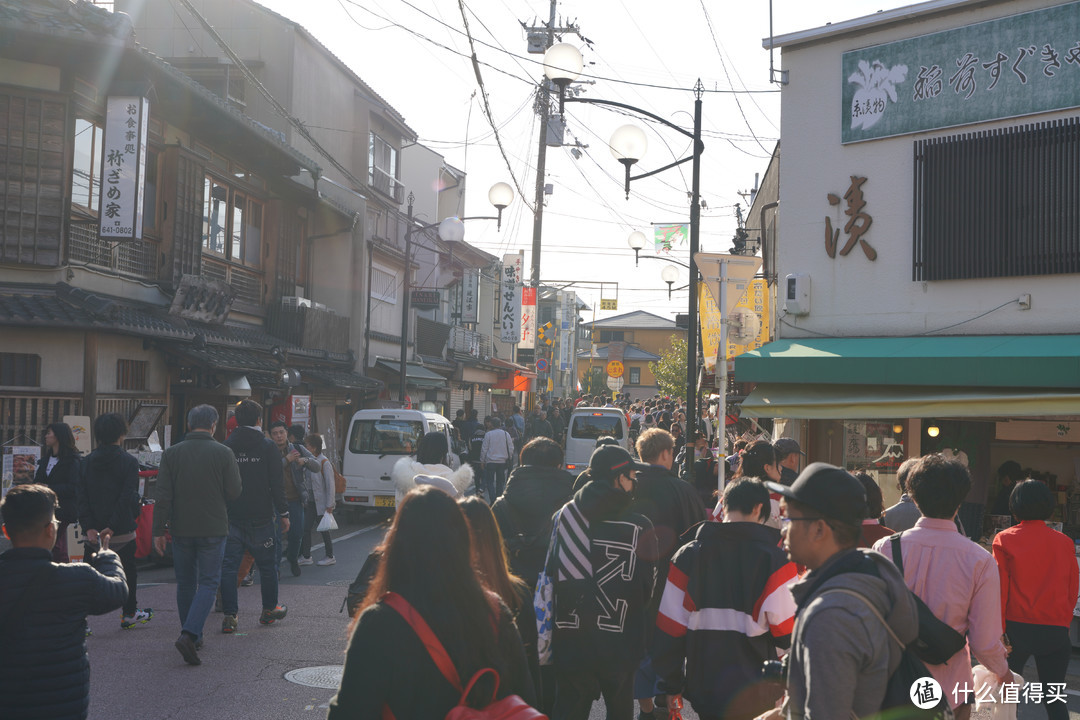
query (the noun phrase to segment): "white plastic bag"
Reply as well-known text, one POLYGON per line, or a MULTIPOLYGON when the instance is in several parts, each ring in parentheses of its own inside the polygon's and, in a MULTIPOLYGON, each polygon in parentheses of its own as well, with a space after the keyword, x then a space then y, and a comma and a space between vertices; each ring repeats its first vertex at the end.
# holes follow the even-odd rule
MULTIPOLYGON (((1002 685, 991 671, 982 665, 976 665, 973 669, 974 685, 976 689, 974 694, 975 706, 976 711, 989 710, 988 720, 1017 720, 1018 702, 1002 702, 1002 685)), ((1021 695, 1025 682, 1022 676, 1012 672, 1013 678, 1013 683, 1018 686, 1016 692, 1019 699, 1021 695)))
POLYGON ((327 532, 338 529, 338 525, 332 513, 328 511, 326 511, 316 529, 319 532, 327 532))

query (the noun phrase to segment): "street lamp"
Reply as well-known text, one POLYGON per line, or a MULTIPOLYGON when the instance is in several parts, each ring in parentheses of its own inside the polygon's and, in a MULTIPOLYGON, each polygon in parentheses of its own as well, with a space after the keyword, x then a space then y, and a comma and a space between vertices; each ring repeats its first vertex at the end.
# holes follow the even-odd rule
MULTIPOLYGON (((560 109, 561 114, 566 103, 577 102, 619 108, 653 120, 691 139, 694 147, 691 154, 657 169, 631 176, 631 167, 644 156, 648 143, 644 132, 634 126, 624 126, 617 129, 609 143, 613 154, 625 168, 625 190, 628 199, 630 182, 657 174, 687 162, 692 162, 692 187, 690 203, 690 266, 688 310, 687 407, 688 422, 686 432, 688 457, 692 459, 698 424, 697 410, 698 272, 695 258, 699 248, 700 222, 700 162, 704 147, 702 140, 702 99, 704 87, 699 79, 694 88, 694 124, 692 133, 657 115, 637 107, 613 101, 566 96, 566 87, 578 77, 583 66, 579 52, 573 45, 561 44, 549 49, 545 54, 545 75, 559 87, 560 109)), ((693 461, 687 463, 688 479, 693 481, 693 461)))
POLYGON ((668 265, 663 268, 661 272, 661 279, 668 284, 669 300, 670 302, 673 283, 679 278, 679 271, 673 265, 668 265))
POLYGON ((414 193, 410 192, 408 196, 407 217, 404 254, 405 264, 403 287, 403 301, 401 318, 399 400, 403 405, 406 398, 408 346, 409 311, 411 291, 411 267, 412 233, 438 228, 438 237, 449 244, 452 252, 453 243, 464 240, 464 221, 475 220, 496 220, 497 229, 501 229, 502 211, 513 201, 514 195, 511 186, 501 181, 491 187, 488 194, 489 201, 494 205, 499 213, 495 216, 448 217, 439 222, 414 227, 413 216, 414 193))
POLYGON ((639 252, 645 247, 647 240, 645 234, 639 231, 633 231, 628 238, 628 246, 635 251, 635 266, 638 266, 639 262, 639 252))

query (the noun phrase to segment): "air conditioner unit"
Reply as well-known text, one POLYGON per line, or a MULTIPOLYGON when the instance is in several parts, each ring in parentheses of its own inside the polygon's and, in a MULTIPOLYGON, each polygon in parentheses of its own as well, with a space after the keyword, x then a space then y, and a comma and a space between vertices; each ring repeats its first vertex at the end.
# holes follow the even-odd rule
POLYGON ((306 298, 297 296, 282 296, 282 305, 287 308, 312 307, 312 301, 306 298))

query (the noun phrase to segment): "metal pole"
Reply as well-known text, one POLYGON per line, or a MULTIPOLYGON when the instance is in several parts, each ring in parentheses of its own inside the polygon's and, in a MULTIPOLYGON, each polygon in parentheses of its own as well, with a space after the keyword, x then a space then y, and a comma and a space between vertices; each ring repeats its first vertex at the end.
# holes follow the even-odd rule
POLYGON ((399 400, 404 408, 406 394, 408 345, 409 311, 411 287, 410 273, 411 269, 411 238, 413 227, 413 209, 414 195, 411 191, 408 197, 407 216, 407 223, 405 237, 405 263, 403 285, 402 312, 401 318, 400 363, 399 400))
MULTIPOLYGON (((720 423, 719 452, 722 457, 725 453, 727 406, 727 357, 726 295, 728 282, 728 269, 726 261, 721 261, 720 266, 719 290, 720 296, 718 300, 720 313, 720 343, 717 364, 719 369, 717 374, 720 398, 719 408, 720 412, 720 423)), ((718 464, 718 491, 722 493, 725 482, 725 463, 722 459, 718 464)))
POLYGON ((688 349, 687 370, 686 480, 693 483, 694 475, 695 443, 698 425, 697 408, 697 356, 698 334, 698 271, 695 257, 699 251, 700 211, 700 170, 703 147, 701 138, 702 122, 702 99, 704 88, 699 78, 694 90, 695 98, 692 174, 692 192, 690 212, 690 266, 687 345, 688 349))
MULTIPOLYGON (((531 256, 531 286, 538 289, 540 285, 540 266, 546 165, 546 146, 551 83, 545 78, 540 84, 537 100, 540 115, 538 156, 537 156, 534 223, 531 256)), ((550 0, 550 14, 545 49, 551 48, 554 43, 554 34, 556 18, 556 0, 550 0)))

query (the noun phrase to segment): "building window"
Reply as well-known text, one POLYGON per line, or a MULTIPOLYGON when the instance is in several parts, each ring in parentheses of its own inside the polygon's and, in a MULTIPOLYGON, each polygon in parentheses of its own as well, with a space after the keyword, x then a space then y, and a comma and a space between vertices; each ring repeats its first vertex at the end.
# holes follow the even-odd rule
POLYGON ((397 172, 397 149, 373 132, 369 136, 369 173, 368 182, 374 189, 399 201, 401 193, 397 172))
POLYGON ((397 302, 398 286, 398 280, 396 274, 388 272, 376 267, 371 267, 371 296, 376 299, 392 304, 397 302))
POLYGON ((75 131, 72 176, 72 204, 94 215, 98 214, 101 180, 100 171, 103 148, 103 129, 91 121, 79 118, 75 122, 75 131))
POLYGON ((35 387, 41 387, 41 360, 39 355, 19 353, 0 353, 0 386, 35 387))
POLYGON ((262 250, 263 205, 244 192, 233 188, 213 176, 207 175, 204 180, 203 228, 202 242, 204 251, 250 267, 260 267, 262 250))
POLYGON ((913 280, 920 281, 1080 273, 1080 185, 1075 181, 1076 159, 1080 152, 1080 117, 1011 128, 920 140, 914 143, 914 225, 913 280))
POLYGON ((637 367, 630 367, 629 370, 629 376, 628 383, 631 385, 640 385, 641 377, 641 369, 637 367))
POLYGON ((147 390, 148 361, 120 359, 117 362, 117 379, 116 386, 118 390, 143 391, 147 390))
POLYGON ((604 343, 624 341, 625 339, 625 331, 607 330, 600 329, 598 342, 604 343))

